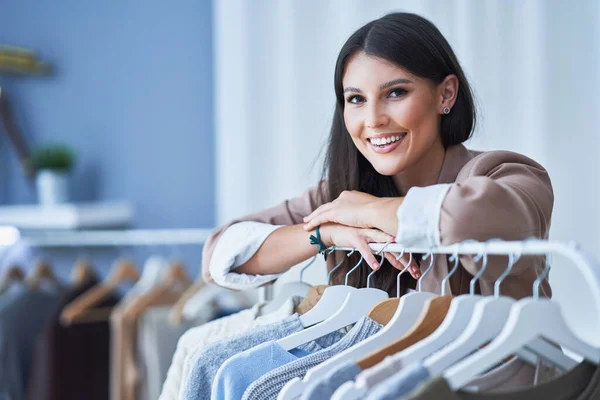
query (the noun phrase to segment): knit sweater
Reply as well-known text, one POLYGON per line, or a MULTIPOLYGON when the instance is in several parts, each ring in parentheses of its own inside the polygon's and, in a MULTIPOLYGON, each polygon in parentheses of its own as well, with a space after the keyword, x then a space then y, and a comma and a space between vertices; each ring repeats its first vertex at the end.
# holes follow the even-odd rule
POLYGON ((376 333, 382 328, 382 325, 367 317, 362 317, 342 340, 330 347, 277 368, 262 376, 248 387, 244 393, 242 400, 255 400, 276 399, 278 394, 288 381, 296 377, 303 377, 309 369, 341 352, 353 346, 376 333))

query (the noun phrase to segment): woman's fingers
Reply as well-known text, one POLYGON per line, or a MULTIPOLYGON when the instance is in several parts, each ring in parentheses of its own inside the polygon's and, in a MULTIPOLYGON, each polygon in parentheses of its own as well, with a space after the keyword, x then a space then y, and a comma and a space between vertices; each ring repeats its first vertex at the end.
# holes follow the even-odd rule
POLYGON ((366 241, 360 239, 357 244, 354 246, 360 253, 363 257, 363 260, 368 264, 371 269, 378 270, 380 267, 379 262, 368 245, 366 241))
POLYGON ((394 242, 395 238, 391 235, 382 231, 375 229, 364 229, 365 235, 368 242, 377 243, 383 243, 394 242))
MULTIPOLYGON (((412 278, 419 279, 421 276, 421 272, 419 267, 414 258, 413 258, 409 268, 407 271, 414 277, 412 278)), ((407 265, 410 260, 410 254, 405 254, 398 260, 401 264, 401 269, 405 269, 407 265)), ((396 258, 400 255, 397 253, 389 253, 391 254, 396 258)))
POLYGON ((404 269, 404 266, 400 261, 396 260, 396 256, 392 253, 385 252, 385 257, 392 266, 400 271, 404 269))

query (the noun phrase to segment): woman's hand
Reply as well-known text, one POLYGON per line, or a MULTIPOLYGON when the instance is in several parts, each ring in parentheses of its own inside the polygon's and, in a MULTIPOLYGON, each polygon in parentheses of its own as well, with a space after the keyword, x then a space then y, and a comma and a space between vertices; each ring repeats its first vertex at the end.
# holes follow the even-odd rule
MULTIPOLYGON (((334 246, 355 248, 363 256, 363 260, 374 270, 378 270, 380 267, 379 259, 372 251, 367 243, 385 243, 394 241, 394 237, 377 229, 353 227, 332 223, 321 224, 320 232, 321 238, 326 246, 334 246)), ((409 255, 404 255, 399 261, 395 259, 399 254, 387 252, 383 255, 393 266, 399 270, 404 269, 409 260, 409 255)), ((408 271, 414 278, 420 278, 420 272, 414 259, 408 271)))
POLYGON ((332 202, 321 205, 308 216, 304 218, 304 229, 310 231, 314 229, 318 226, 329 222, 359 228, 376 228, 389 234, 395 234, 397 231, 397 220, 396 211, 402 202, 403 198, 380 198, 358 191, 343 191, 337 199, 332 202))

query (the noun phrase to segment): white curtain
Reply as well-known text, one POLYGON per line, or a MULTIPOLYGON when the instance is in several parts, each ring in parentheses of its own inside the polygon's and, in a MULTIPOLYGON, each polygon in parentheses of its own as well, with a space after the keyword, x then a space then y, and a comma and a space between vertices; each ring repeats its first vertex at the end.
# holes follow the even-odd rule
MULTIPOLYGON (((594 0, 571 2, 559 0, 430 0, 426 1, 292 0, 222 0, 214 3, 216 77, 217 195, 218 223, 269 206, 296 195, 317 182, 321 168, 321 155, 328 133, 334 104, 333 75, 336 56, 347 37, 364 23, 395 10, 415 12, 431 20, 444 34, 454 49, 474 88, 480 112, 478 128, 468 147, 481 150, 503 149, 520 152, 538 161, 548 169, 556 192, 551 239, 575 241, 600 258, 600 140, 600 44, 600 2, 594 0)), ((554 268, 552 274, 556 297, 569 308, 588 299, 580 288, 585 284, 573 270, 554 268)))

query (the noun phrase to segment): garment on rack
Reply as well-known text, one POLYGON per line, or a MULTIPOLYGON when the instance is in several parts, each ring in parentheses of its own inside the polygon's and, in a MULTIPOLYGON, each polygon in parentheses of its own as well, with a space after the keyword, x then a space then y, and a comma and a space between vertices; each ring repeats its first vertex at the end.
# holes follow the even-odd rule
POLYGON ((429 371, 423 366, 421 362, 414 362, 404 368, 397 374, 385 380, 374 387, 368 392, 367 400, 394 400, 407 394, 424 382, 428 380, 430 377, 429 371))
POLYGON ((242 400, 255 400, 275 398, 288 381, 296 377, 302 378, 309 369, 325 361, 377 333, 381 330, 382 325, 368 317, 362 317, 354 326, 340 341, 322 350, 310 355, 284 365, 265 374, 248 386, 243 395, 242 400))
POLYGON ((536 372, 545 367, 540 360, 536 368, 516 357, 514 357, 500 366, 472 379, 464 389, 470 391, 489 392, 511 390, 526 388, 548 381, 550 377, 544 376, 540 378, 536 372))
MULTIPOLYGON (((129 305, 139 297, 144 295, 140 293, 123 299, 114 309, 110 316, 111 338, 111 400, 136 400, 138 387, 141 382, 141 375, 138 369, 137 358, 137 322, 139 315, 127 315, 126 311, 129 305)), ((157 297, 152 305, 156 306, 161 305, 172 305, 178 300, 183 291, 170 291, 164 293, 157 297)))
MULTIPOLYGON (((229 358, 263 343, 279 339, 300 331, 304 329, 297 313, 279 322, 268 325, 257 327, 243 334, 215 343, 189 356, 194 361, 188 380, 183 382, 183 400, 210 399, 211 393, 211 386, 216 379, 217 371, 229 358)), ((309 351, 314 350, 314 346, 310 344, 299 348, 300 350, 309 351)), ((337 333, 331 334, 335 338, 337 333)), ((325 341, 329 338, 321 338, 325 341)))
POLYGON ((324 399, 329 399, 341 385, 346 382, 354 380, 356 376, 360 374, 362 370, 360 368, 354 361, 348 361, 333 369, 324 375, 322 379, 316 381, 309 386, 304 392, 300 398, 301 400, 324 399))
POLYGON ((275 341, 266 342, 236 355, 230 358, 219 368, 212 386, 211 400, 235 400, 240 399, 249 385, 264 374, 279 367, 328 347, 341 340, 343 333, 339 332, 334 332, 315 340, 304 344, 298 348, 287 351, 275 341))
POLYGON ((62 292, 58 287, 47 291, 37 290, 28 288, 23 284, 19 283, 11 286, 0 298, 0 399, 20 400, 25 398, 25 393, 27 386, 36 338, 42 330, 48 319, 57 308, 59 304, 62 292))
MULTIPOLYGON (((182 335, 179 341, 165 380, 159 400, 172 400, 183 399, 184 386, 183 382, 188 382, 191 369, 196 360, 193 354, 201 352, 211 344, 237 336, 257 327, 281 321, 294 314, 294 309, 301 303, 301 298, 297 297, 288 299, 276 312, 261 316, 261 311, 266 303, 260 303, 247 310, 219 319, 191 329, 182 335)), ((208 388, 220 364, 218 364, 212 373, 205 372, 209 377, 208 388)))
MULTIPOLYGON (((424 187, 414 187, 404 194, 404 203, 397 209, 398 225, 397 242, 410 246, 428 248, 438 245, 449 245, 469 239, 484 241, 492 237, 500 237, 506 240, 522 240, 532 236, 544 239, 548 237, 554 199, 551 182, 545 169, 538 163, 520 154, 504 151, 477 152, 469 150, 461 144, 446 149, 437 184, 424 187)), ((334 199, 327 199, 327 182, 323 182, 302 195, 269 209, 231 221, 214 232, 203 247, 203 276, 206 281, 212 280, 225 287, 248 288, 258 284, 256 276, 235 273, 238 257, 255 252, 270 233, 281 225, 286 226, 303 223, 302 218, 310 214, 319 206, 334 199), (241 237, 232 234, 229 241, 221 243, 222 236, 235 224, 249 221, 269 225, 251 236, 241 237), (216 258, 217 246, 222 249, 216 258), (319 189, 323 189, 324 196, 319 195, 319 189), (223 259, 232 261, 223 264, 223 259)), ((515 265, 503 284, 503 295, 519 299, 532 294, 533 283, 544 269, 545 256, 522 257, 515 265)), ((480 270, 480 265, 473 261, 473 255, 460 256, 461 267, 450 277, 446 293, 455 295, 468 292, 470 279, 480 270)), ((493 294, 493 284, 499 274, 505 270, 506 261, 504 256, 490 256, 485 272, 477 283, 477 294, 488 295, 493 294)), ((437 256, 434 267, 422 280, 422 290, 440 294, 442 281, 449 271, 447 256, 437 256)), ((546 278, 540 286, 540 295, 550 297, 552 292, 546 278)), ((328 268, 332 268, 339 259, 334 253, 328 259, 328 268)), ((277 279, 275 274, 270 280, 277 279)))
POLYGON ((138 399, 159 399, 162 384, 165 380, 170 363, 176 348, 177 342, 180 337, 189 327, 189 321, 185 321, 181 324, 175 326, 169 323, 170 306, 157 306, 146 310, 140 317, 137 324, 138 368, 140 375, 140 381, 138 399))
POLYGON ((600 399, 600 367, 584 362, 572 370, 551 381, 523 390, 516 390, 491 393, 473 393, 462 390, 454 392, 443 377, 436 378, 415 389, 411 394, 401 398, 409 400, 545 400, 549 399, 556 400, 595 400, 600 399))
MULTIPOLYGON (((60 314, 64 307, 98 283, 98 279, 91 279, 82 285, 69 288, 60 300, 56 310, 49 318, 42 332, 36 342, 30 381, 28 386, 27 397, 32 400, 78 400, 84 398, 90 400, 106 400, 109 396, 109 388, 110 334, 108 320, 76 323, 65 327, 60 321, 60 314)), ((119 300, 117 296, 113 295, 103 301, 98 307, 114 307, 119 300)))

